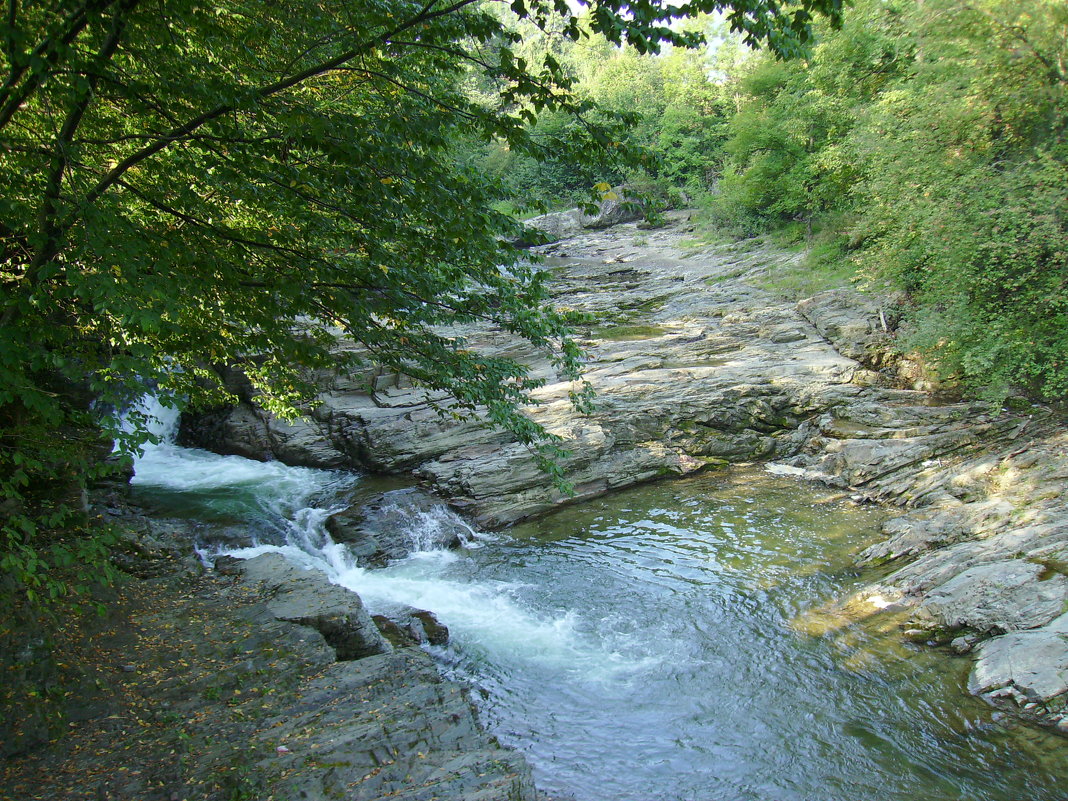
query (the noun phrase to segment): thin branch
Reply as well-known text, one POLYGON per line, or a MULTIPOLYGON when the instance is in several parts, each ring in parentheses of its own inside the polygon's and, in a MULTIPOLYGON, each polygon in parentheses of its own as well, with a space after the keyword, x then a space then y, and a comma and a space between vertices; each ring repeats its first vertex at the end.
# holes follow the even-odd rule
POLYGON ((1068 82, 1068 75, 1051 58, 1040 51, 1027 36, 1024 29, 1020 26, 1006 23, 1001 21, 992 13, 971 5, 964 5, 963 7, 985 18, 995 27, 1023 44, 1046 69, 1052 83, 1063 83, 1068 82))
MULTIPOLYGON (((41 208, 38 217, 38 228, 42 243, 34 259, 27 268, 26 275, 32 279, 33 273, 55 257, 59 251, 60 227, 57 223, 63 180, 70 161, 70 151, 74 138, 92 99, 97 83, 96 79, 90 76, 84 89, 69 111, 52 150, 53 156, 41 208)), ((124 0, 114 13, 110 30, 96 57, 98 64, 104 64, 114 56, 126 26, 126 13, 136 6, 139 0, 124 0)))
MULTIPOLYGON (((428 11, 437 0, 431 0, 419 14, 394 28, 335 57, 251 92, 250 96, 263 100, 285 91, 310 79, 336 70, 377 44, 384 44, 398 34, 424 23, 464 8, 478 0, 459 0, 446 8, 433 12, 428 11)), ((83 201, 83 205, 91 205, 124 174, 133 167, 187 136, 204 125, 238 108, 237 104, 221 104, 213 109, 203 112, 160 138, 155 142, 130 155, 111 170, 89 191, 83 201)))
POLYGON ((479 116, 471 112, 449 104, 415 88, 402 83, 386 74, 365 68, 346 68, 350 71, 376 77, 393 85, 406 92, 421 98, 445 110, 470 120, 478 120, 479 116))
MULTIPOLYGON (((43 69, 32 73, 17 93, 13 92, 35 58, 53 66, 58 60, 63 48, 69 46, 81 33, 89 23, 90 12, 102 12, 117 0, 95 0, 74 11, 64 22, 67 31, 58 39, 50 37, 41 42, 21 65, 17 64, 12 54, 10 72, 4 84, 0 89, 0 131, 6 126, 17 111, 51 74, 49 70, 43 69)), ((10 0, 9 17, 15 13, 16 0, 10 0)))
POLYGON ((466 51, 425 42, 392 39, 389 44, 401 46, 435 50, 470 62, 488 70, 493 69, 492 65, 481 59, 466 51))
POLYGON ((323 259, 297 249, 246 238, 175 208, 153 198, 126 181, 119 179, 117 183, 147 204, 160 211, 197 227, 204 229, 223 240, 253 248, 269 251, 311 261, 317 261, 324 264, 328 263, 323 259))

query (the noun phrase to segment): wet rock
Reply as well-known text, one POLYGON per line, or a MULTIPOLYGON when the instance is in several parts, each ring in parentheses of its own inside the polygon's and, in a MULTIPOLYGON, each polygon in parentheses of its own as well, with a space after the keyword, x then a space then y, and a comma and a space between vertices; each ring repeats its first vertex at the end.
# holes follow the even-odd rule
POLYGON ((977 658, 969 680, 969 691, 999 708, 1029 717, 1040 723, 1057 727, 1065 720, 1063 714, 1068 698, 1068 613, 1041 628, 1007 634, 987 640, 976 647, 977 658))
POLYGON ((957 637, 951 641, 950 646, 955 653, 964 654, 971 652, 979 638, 974 635, 966 635, 957 637))
POLYGON ((213 567, 216 572, 222 575, 233 576, 238 576, 244 574, 244 566, 245 560, 240 559, 226 555, 215 557, 213 567))
POLYGON ((1038 581, 1043 566, 1021 560, 1009 560, 980 565, 968 569, 928 592, 913 614, 913 622, 925 629, 956 630, 966 628, 982 633, 1001 633, 1035 628, 1050 622, 1062 612, 1068 599, 1068 577, 1058 574, 1045 581, 1038 581))
POLYGON ((372 619, 385 639, 396 649, 418 646, 419 642, 415 638, 407 629, 386 615, 377 614, 372 615, 372 619))
POLYGON ((420 644, 426 643, 437 646, 443 646, 447 644, 449 639, 449 632, 448 627, 441 623, 432 612, 424 610, 413 610, 409 616, 408 629, 420 644))
POLYGON ((244 580, 259 584, 266 597, 266 608, 275 619, 299 624, 317 630, 335 651, 339 660, 351 660, 387 652, 392 649, 379 632, 358 595, 338 585, 330 583, 324 574, 314 570, 306 570, 291 564, 278 554, 268 553, 246 561, 244 567, 244 580))
POLYGON ((197 546, 210 552, 250 547, 254 545, 254 538, 249 527, 244 525, 226 526, 205 525, 198 527, 196 537, 197 546))
POLYGON ((388 615, 374 615, 373 619, 385 638, 396 648, 400 648, 428 644, 438 646, 447 645, 449 638, 449 630, 432 612, 407 607, 393 612, 388 615))
POLYGON ((267 432, 266 421, 249 404, 241 403, 235 406, 182 417, 177 440, 183 446, 204 448, 223 455, 236 455, 260 461, 270 460, 271 454, 271 445, 267 432))
POLYGON ((381 566, 389 561, 405 558, 412 551, 440 550, 459 547, 471 533, 471 528, 439 499, 417 488, 389 491, 366 503, 332 515, 326 522, 327 530, 335 541, 347 545, 360 564, 381 566))

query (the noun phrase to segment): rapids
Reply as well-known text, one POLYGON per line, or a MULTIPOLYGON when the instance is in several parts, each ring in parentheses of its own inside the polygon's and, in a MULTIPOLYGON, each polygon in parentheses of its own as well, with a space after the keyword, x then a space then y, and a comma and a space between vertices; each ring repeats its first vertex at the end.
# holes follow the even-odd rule
MULTIPOLYGON (((358 592, 375 613, 405 604, 433 611, 452 633, 448 647, 432 649, 444 671, 471 684, 484 721, 501 740, 527 753, 544 792, 581 801, 787 801, 904 801, 908 799, 1061 799, 1065 772, 1063 740, 1003 723, 981 703, 962 696, 966 661, 902 643, 893 617, 852 622, 836 612, 833 602, 863 580, 850 555, 877 537, 880 512, 836 503, 824 489, 749 469, 639 487, 577 506, 495 535, 474 531, 459 551, 425 550, 420 532, 453 513, 444 506, 429 515, 411 517, 412 555, 377 571, 357 567, 324 530, 325 517, 357 500, 397 486, 396 482, 221 456, 172 444, 173 414, 157 411, 163 443, 147 446, 135 465, 134 497, 160 514, 189 516, 220 525, 248 524, 256 544, 227 552, 242 558, 273 550, 358 592)), ((207 562, 221 551, 202 548, 207 562)))

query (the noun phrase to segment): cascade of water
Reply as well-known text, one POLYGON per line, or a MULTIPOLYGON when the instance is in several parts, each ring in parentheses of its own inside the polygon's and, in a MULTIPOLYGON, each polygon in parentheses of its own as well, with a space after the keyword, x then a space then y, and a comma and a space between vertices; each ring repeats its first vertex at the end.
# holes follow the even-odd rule
POLYGON ((289 466, 278 462, 257 462, 237 456, 226 456, 175 444, 180 414, 177 410, 164 407, 153 397, 143 399, 138 411, 146 416, 149 430, 158 437, 159 442, 145 444, 140 455, 135 457, 132 484, 137 492, 162 505, 167 513, 187 507, 196 514, 213 519, 248 522, 254 541, 284 543, 313 554, 332 544, 324 528, 325 518, 338 509, 342 498, 358 481, 358 476, 350 473, 289 466))
POLYGON ((211 510, 221 508, 249 521, 254 541, 253 547, 211 549, 202 554, 208 561, 221 553, 247 559, 268 552, 279 553, 300 566, 324 572, 331 580, 358 592, 373 611, 385 612, 405 606, 432 610, 449 628, 457 645, 476 660, 494 652, 510 663, 529 660, 603 678, 633 669, 635 662, 624 657, 622 649, 581 638, 576 629, 580 620, 566 608, 548 613, 534 611, 522 597, 529 588, 519 583, 480 580, 466 552, 498 538, 476 530, 445 505, 419 506, 407 502, 403 493, 390 494, 378 508, 408 541, 410 557, 373 571, 358 566, 346 547, 333 541, 325 525, 328 516, 340 510, 357 479, 353 474, 288 466, 275 462, 263 463, 174 445, 178 414, 149 399, 141 409, 157 421, 151 425, 162 441, 146 447, 135 463, 135 485, 139 490, 180 496, 187 505, 193 497, 211 510), (456 537, 461 541, 461 553, 447 547, 456 537))
POLYGON ((927 687, 934 668, 909 668, 922 655, 910 654, 885 671, 872 660, 848 664, 853 650, 863 657, 872 634, 853 631, 851 640, 802 636, 788 625, 792 615, 838 593, 853 567, 845 552, 829 566, 826 543, 836 541, 830 521, 807 519, 829 511, 804 499, 793 513, 777 512, 777 501, 747 485, 738 495, 715 495, 715 482, 690 481, 689 495, 669 487, 643 489, 644 502, 619 498, 570 510, 568 515, 476 551, 485 538, 444 507, 397 508, 412 554, 379 570, 362 569, 328 533, 325 520, 344 505, 358 479, 351 474, 258 462, 179 447, 166 438, 178 421, 170 409, 156 415, 164 441, 147 448, 136 464, 136 490, 177 498, 183 510, 224 510, 229 521, 244 519, 257 534, 256 546, 225 551, 246 559, 270 550, 358 592, 374 612, 407 606, 432 610, 452 632, 450 647, 435 651, 448 670, 481 688, 481 710, 503 740, 527 749, 545 788, 587 801, 672 801, 713 797, 784 801, 819 798, 891 801, 912 798, 1052 799, 1062 797, 1052 779, 1027 779, 1033 763, 1016 760, 960 715, 949 684, 927 687), (450 530, 466 545, 460 552, 444 548, 450 530))

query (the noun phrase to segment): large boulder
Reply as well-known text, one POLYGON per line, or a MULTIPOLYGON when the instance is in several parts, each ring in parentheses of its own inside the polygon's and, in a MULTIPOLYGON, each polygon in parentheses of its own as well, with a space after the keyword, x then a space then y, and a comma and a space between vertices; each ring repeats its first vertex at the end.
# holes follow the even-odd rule
POLYGON ((628 196, 625 190, 621 188, 617 188, 599 202, 597 212, 591 215, 582 214, 580 220, 582 227, 588 229, 603 229, 622 223, 631 222, 642 219, 644 215, 643 209, 637 200, 628 196))
POLYGON ((459 547, 471 536, 472 528, 439 499, 417 488, 408 488, 384 493, 371 501, 335 514, 327 519, 325 527, 335 541, 347 545, 360 565, 380 565, 406 557, 413 551, 439 550, 459 547))
POLYGON ((586 230, 604 229, 619 224, 643 219, 644 212, 640 203, 632 197, 628 196, 624 188, 616 188, 599 202, 595 213, 589 215, 577 208, 537 216, 524 222, 525 232, 521 243, 529 245, 554 242, 576 236, 586 230))
POLYGON ((267 553, 249 560, 244 565, 244 579, 259 585, 266 598, 267 611, 276 619, 307 626, 317 631, 336 652, 338 660, 351 660, 389 652, 393 649, 382 636, 356 593, 331 583, 323 573, 315 570, 307 570, 292 564, 279 554, 267 553))
POLYGON ((571 209, 566 211, 549 213, 532 218, 524 222, 525 233, 523 237, 523 244, 538 244, 566 239, 580 233, 583 229, 581 212, 577 209, 571 209))

